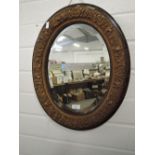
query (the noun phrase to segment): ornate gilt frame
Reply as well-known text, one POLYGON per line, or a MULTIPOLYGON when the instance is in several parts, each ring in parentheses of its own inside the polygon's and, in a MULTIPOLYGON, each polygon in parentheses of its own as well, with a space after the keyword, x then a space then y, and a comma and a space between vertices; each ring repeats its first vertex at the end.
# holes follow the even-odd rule
POLYGON ((49 28, 47 28, 45 23, 39 34, 34 50, 32 66, 33 78, 35 90, 38 98, 43 108, 48 115, 54 120, 58 123, 64 126, 72 129, 81 130, 91 129, 100 125, 109 119, 116 111, 119 107, 123 100, 127 90, 130 74, 130 64, 129 51, 127 43, 123 33, 118 25, 114 19, 104 10, 98 7, 88 4, 76 4, 64 8, 55 13, 53 16, 48 19, 49 24, 49 28), (110 57, 111 65, 111 76, 108 91, 101 105, 97 109, 90 113, 83 115, 76 115, 68 113, 64 111, 54 104, 51 97, 49 93, 49 88, 47 70, 47 64, 50 48, 55 39, 60 32, 66 27, 76 23, 83 23, 88 24, 92 26, 100 33, 104 40, 107 46, 110 57))

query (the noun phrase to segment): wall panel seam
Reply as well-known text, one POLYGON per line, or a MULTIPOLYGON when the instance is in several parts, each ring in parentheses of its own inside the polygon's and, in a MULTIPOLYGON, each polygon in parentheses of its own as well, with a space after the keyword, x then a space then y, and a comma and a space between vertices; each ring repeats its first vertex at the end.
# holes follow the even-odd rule
POLYGON ((36 2, 41 2, 42 1, 43 2, 47 0, 20 0, 20 4, 21 4, 34 3, 34 2, 38 3, 36 2))
MULTIPOLYGON (((106 125, 111 126, 123 127, 128 128, 134 129, 134 124, 130 123, 121 123, 117 122, 119 123, 115 122, 117 123, 110 122, 106 122, 106 125)), ((36 117, 45 118, 50 117, 46 114, 44 115, 38 114, 33 114, 35 113, 31 114, 33 113, 20 112, 20 114, 19 112, 20 116, 32 117, 36 117)))
MULTIPOLYGON (((24 92, 19 92, 19 95, 26 95, 33 96, 37 98, 37 97, 35 92, 26 92, 22 91, 24 92)), ((124 98, 123 103, 125 101, 126 102, 130 102, 128 101, 132 102, 136 100, 134 98, 130 98, 126 99, 124 98)), ((39 101, 38 102, 39 104, 39 101)))
MULTIPOLYGON (((20 46, 19 48, 20 53, 22 53, 22 51, 20 51, 20 50, 25 49, 32 49, 33 51, 34 47, 35 46, 20 46)), ((134 44, 135 43, 135 39, 127 39, 128 46, 131 42, 132 43, 134 44)))
MULTIPOLYGON (((37 20, 39 21, 31 22, 22 22, 18 23, 20 24, 20 27, 28 26, 37 25, 38 27, 38 25, 42 27, 46 20, 42 21, 44 20, 37 20)), ((115 13, 111 13, 111 15, 115 20, 115 17, 126 15, 132 14, 133 15, 136 13, 133 11, 128 11, 130 12, 125 12, 115 13)), ((45 17, 47 18, 47 21, 50 17, 51 16, 54 14, 55 13, 51 14, 49 17, 45 17)))
POLYGON ((38 139, 51 142, 56 143, 69 144, 77 146, 78 145, 80 147, 87 147, 99 149, 111 150, 116 151, 129 153, 133 153, 133 150, 117 149, 119 148, 110 147, 106 146, 96 145, 93 144, 93 145, 85 143, 81 143, 69 141, 60 140, 52 138, 49 138, 41 136, 30 135, 22 133, 21 133, 18 135, 25 137, 38 139))

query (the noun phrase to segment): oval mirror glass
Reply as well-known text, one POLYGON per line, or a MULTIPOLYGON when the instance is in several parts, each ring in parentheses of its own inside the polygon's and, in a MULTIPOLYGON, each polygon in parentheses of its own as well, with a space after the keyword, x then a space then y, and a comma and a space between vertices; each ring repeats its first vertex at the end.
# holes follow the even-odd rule
POLYGON ((74 24, 69 26, 62 31, 57 37, 54 42, 50 50, 48 61, 48 73, 50 89, 50 94, 53 102, 63 110, 70 112, 74 114, 86 114, 92 111, 101 104, 107 91, 109 81, 110 77, 110 60, 107 48, 105 42, 101 36, 93 27, 86 24, 74 24))

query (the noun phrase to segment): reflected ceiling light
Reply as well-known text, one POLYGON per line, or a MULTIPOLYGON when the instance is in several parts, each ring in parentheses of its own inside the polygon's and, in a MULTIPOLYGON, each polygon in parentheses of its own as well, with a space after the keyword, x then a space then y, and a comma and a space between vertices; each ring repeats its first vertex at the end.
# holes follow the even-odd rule
POLYGON ((59 45, 55 44, 53 48, 54 48, 55 51, 62 51, 63 47, 59 45))
POLYGON ((56 40, 59 42, 60 42, 66 39, 66 37, 65 36, 61 36, 56 40))
POLYGON ((62 50, 62 48, 57 48, 55 49, 57 52, 61 52, 62 50))
POLYGON ((84 50, 89 50, 89 48, 88 47, 84 47, 84 50))
POLYGON ((80 45, 76 43, 74 43, 73 46, 78 47, 80 47, 80 45))

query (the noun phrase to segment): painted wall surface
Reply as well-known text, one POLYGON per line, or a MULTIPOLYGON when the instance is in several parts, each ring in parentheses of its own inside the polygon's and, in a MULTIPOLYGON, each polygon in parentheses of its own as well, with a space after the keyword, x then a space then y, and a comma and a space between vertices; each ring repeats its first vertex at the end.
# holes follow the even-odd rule
POLYGON ((129 86, 126 96, 120 108, 110 120, 100 127, 87 131, 76 131, 65 128, 52 121, 46 114, 41 107, 35 94, 32 78, 32 57, 34 45, 40 30, 45 21, 57 10, 69 4, 69 0, 21 0, 20 3, 20 69, 20 155, 134 155, 134 93, 134 79, 135 74, 134 63, 134 49, 135 45, 134 26, 134 0, 86 0, 83 2, 93 4, 102 7, 110 13, 120 25, 127 39, 130 50, 131 64, 131 74, 129 86))

